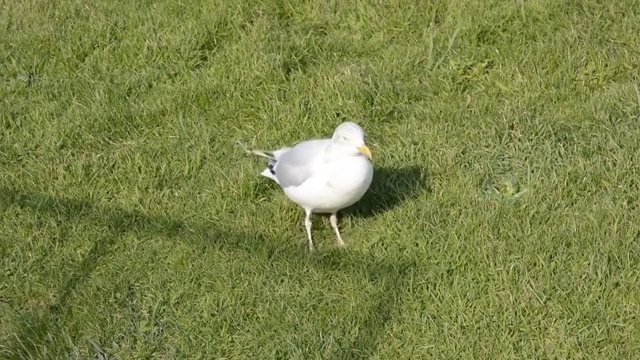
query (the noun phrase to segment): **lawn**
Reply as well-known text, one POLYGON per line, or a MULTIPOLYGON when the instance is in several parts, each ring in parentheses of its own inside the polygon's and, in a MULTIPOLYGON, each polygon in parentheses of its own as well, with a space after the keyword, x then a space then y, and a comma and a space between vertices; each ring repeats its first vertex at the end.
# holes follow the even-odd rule
POLYGON ((640 351, 640 10, 636 1, 558 0, 508 1, 452 0, 415 1, 171 0, 147 1, 0 1, 0 359, 408 359, 637 358, 640 351), (374 184, 361 201, 341 214, 341 230, 348 247, 338 248, 327 217, 314 216, 315 254, 307 252, 302 209, 288 200, 276 184, 259 175, 266 163, 241 151, 238 141, 260 148, 277 148, 305 139, 329 136, 338 123, 351 120, 364 127, 375 165, 374 184))

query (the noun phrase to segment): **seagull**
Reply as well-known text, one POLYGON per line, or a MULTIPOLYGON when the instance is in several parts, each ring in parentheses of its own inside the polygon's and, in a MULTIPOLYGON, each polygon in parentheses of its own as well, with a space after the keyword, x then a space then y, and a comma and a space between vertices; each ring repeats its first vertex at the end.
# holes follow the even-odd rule
POLYGON ((304 221, 309 251, 313 253, 314 247, 311 232, 311 214, 316 213, 330 214, 330 222, 337 239, 338 246, 345 246, 338 227, 337 212, 359 201, 369 188, 373 177, 373 166, 371 162, 371 152, 364 142, 364 130, 355 122, 343 122, 335 129, 332 138, 307 140, 290 147, 285 147, 274 151, 254 150, 250 152, 268 159, 268 166, 261 174, 279 184, 288 198, 303 208, 306 215, 304 221))

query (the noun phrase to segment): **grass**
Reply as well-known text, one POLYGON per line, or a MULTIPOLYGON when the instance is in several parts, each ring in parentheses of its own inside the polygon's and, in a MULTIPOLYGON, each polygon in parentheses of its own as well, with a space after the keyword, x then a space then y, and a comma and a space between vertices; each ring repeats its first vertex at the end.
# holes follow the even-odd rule
POLYGON ((236 359, 243 358, 331 359, 502 358, 635 358, 640 351, 640 126, 640 12, 634 1, 403 1, 315 2, 280 0, 249 1, 51 2, 29 0, 0 3, 0 358, 236 359), (257 175, 265 164, 244 154, 234 143, 239 140, 264 148, 280 147, 306 138, 326 136, 345 118, 364 126, 376 165, 375 183, 362 201, 342 214, 342 233, 349 247, 338 249, 326 218, 314 218, 317 254, 306 254, 302 210, 287 200, 276 185, 257 175))

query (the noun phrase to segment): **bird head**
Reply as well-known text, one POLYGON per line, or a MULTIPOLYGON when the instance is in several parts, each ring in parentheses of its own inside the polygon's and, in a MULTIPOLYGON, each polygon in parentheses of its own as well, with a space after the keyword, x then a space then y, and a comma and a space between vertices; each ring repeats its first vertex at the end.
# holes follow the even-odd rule
POLYGON ((357 124, 353 122, 343 122, 335 130, 332 139, 339 146, 351 149, 355 152, 363 155, 370 159, 372 158, 370 149, 366 145, 364 139, 364 130, 357 124))

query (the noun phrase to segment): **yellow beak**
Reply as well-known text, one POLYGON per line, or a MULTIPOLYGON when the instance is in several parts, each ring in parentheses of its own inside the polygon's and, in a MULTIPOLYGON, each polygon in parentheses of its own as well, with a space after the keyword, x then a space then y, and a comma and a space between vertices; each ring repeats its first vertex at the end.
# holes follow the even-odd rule
POLYGON ((358 151, 363 154, 369 159, 371 160, 372 157, 370 149, 367 146, 363 144, 363 145, 357 147, 358 151))

